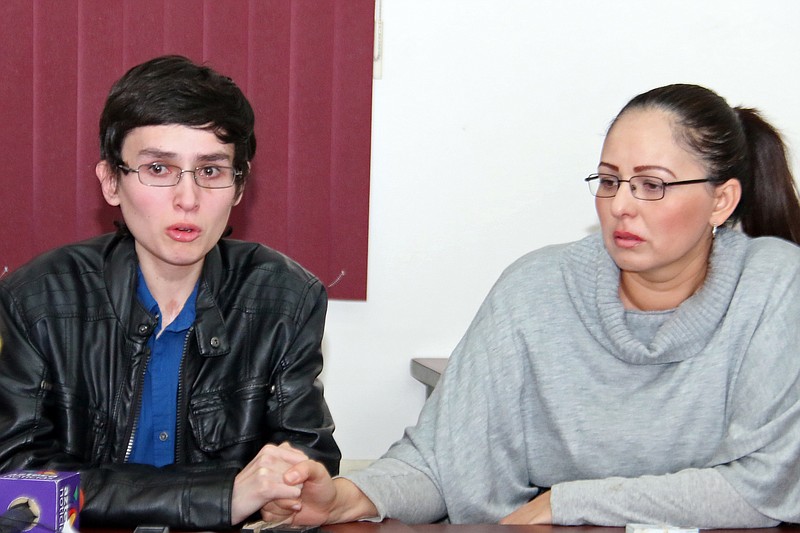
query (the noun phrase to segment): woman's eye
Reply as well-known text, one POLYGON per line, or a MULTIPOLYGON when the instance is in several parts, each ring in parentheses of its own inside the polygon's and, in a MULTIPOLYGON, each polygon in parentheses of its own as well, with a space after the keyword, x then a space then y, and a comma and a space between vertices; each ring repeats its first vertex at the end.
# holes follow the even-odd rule
POLYGON ((618 182, 615 178, 607 177, 601 177, 599 180, 599 185, 601 188, 605 188, 609 189, 617 187, 618 182))
POLYGON ((642 181, 641 186, 644 190, 651 192, 659 191, 663 187, 663 183, 659 180, 647 179, 642 181))

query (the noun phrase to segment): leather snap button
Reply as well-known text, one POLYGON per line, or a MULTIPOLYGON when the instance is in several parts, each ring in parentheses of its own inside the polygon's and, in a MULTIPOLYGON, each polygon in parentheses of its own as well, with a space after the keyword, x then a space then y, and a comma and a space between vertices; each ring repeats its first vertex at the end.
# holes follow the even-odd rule
POLYGON ((138 332, 143 335, 148 333, 150 329, 149 325, 145 324, 140 324, 138 328, 138 332))
POLYGON ((220 345, 221 344, 219 338, 217 337, 213 337, 210 339, 210 343, 213 348, 218 348, 220 345))
POLYGON ((276 385, 272 384, 270 388, 270 394, 274 394, 276 391, 276 385))

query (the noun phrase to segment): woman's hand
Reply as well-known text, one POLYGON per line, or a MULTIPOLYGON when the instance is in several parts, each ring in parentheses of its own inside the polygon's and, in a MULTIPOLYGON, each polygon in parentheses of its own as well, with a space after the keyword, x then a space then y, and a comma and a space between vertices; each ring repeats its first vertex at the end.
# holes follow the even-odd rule
POLYGON ((283 481, 288 485, 302 488, 300 497, 296 499, 279 499, 269 502, 261 508, 262 519, 268 522, 287 521, 294 525, 320 525, 330 521, 330 516, 335 504, 337 492, 332 479, 324 466, 319 462, 308 460, 295 465, 283 475, 283 481))
POLYGON ((501 520, 499 524, 504 524, 508 525, 513 524, 519 525, 524 524, 552 524, 552 513, 550 499, 551 491, 546 491, 510 514, 501 520))
POLYGON ((296 525, 318 525, 330 523, 348 522, 377 516, 378 512, 372 502, 349 480, 342 478, 332 479, 325 467, 320 462, 305 460, 291 467, 284 475, 284 483, 302 487, 300 499, 277 499, 269 502, 261 508, 262 519, 268 522, 284 521, 296 525))

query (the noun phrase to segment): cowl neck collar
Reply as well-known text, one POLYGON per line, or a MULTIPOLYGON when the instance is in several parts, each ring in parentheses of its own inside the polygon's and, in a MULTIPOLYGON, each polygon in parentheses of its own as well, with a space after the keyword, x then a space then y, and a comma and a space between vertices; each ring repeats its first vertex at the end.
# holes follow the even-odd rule
MULTIPOLYGON (((672 311, 670 317, 661 324, 651 342, 646 344, 638 339, 629 328, 625 315, 626 311, 619 297, 620 271, 605 249, 600 234, 593 235, 572 244, 573 251, 564 255, 562 269, 568 292, 582 322, 595 339, 617 358, 631 364, 660 364, 678 362, 695 356, 702 351, 724 318, 742 271, 748 238, 738 231, 720 228, 713 244, 708 273, 703 285, 697 292, 672 311)), ((652 314, 654 319, 663 320, 663 311, 642 312, 642 315, 652 314)))

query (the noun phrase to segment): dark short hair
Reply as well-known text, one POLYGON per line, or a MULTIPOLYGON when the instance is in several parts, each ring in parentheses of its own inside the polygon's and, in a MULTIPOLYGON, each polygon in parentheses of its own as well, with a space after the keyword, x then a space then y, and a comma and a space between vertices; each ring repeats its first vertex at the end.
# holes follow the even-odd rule
POLYGON ((99 133, 101 158, 115 167, 122 164, 121 150, 124 139, 131 130, 141 126, 175 124, 211 130, 221 142, 235 145, 233 167, 242 173, 235 182, 237 194, 242 192, 249 170, 249 163, 255 153, 254 115, 251 105, 233 80, 206 66, 199 65, 182 56, 168 55, 155 58, 131 68, 111 88, 100 119, 99 133))

